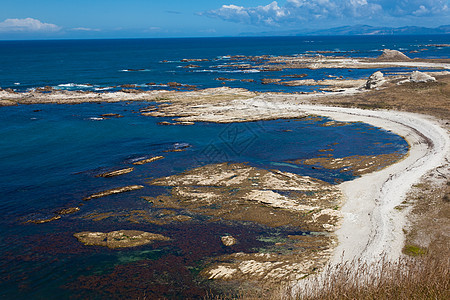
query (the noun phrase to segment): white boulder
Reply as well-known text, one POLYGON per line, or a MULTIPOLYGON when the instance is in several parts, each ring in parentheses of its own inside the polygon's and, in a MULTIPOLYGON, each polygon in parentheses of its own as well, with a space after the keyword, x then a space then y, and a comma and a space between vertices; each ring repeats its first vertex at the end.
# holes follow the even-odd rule
POLYGON ((368 79, 365 85, 363 86, 367 89, 373 89, 378 87, 385 83, 386 81, 382 72, 378 71, 374 73, 373 73, 368 79))
POLYGON ((428 74, 417 71, 413 71, 409 78, 410 82, 417 82, 415 83, 422 82, 432 82, 436 81, 436 79, 428 74))

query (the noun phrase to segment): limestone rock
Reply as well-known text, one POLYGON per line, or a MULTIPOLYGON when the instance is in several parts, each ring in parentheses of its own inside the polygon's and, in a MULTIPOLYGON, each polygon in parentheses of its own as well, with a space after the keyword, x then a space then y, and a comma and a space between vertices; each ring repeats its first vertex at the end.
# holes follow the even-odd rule
POLYGON ((401 52, 396 50, 384 49, 382 54, 377 58, 377 60, 386 61, 408 61, 411 59, 410 58, 401 52))
POLYGON ((374 73, 368 78, 368 79, 364 87, 367 89, 371 89, 379 87, 386 81, 382 72, 378 71, 374 73))
POLYGON ((222 243, 226 246, 232 246, 236 244, 237 242, 237 240, 232 236, 222 236, 221 239, 222 243))
POLYGON ((428 74, 417 71, 413 71, 409 78, 409 80, 412 82, 432 82, 436 81, 436 79, 428 74))
POLYGON ((86 245, 104 246, 112 249, 119 248, 134 247, 143 245, 151 243, 154 241, 167 241, 171 239, 162 235, 142 231, 134 230, 120 230, 106 233, 100 232, 85 232, 75 233, 74 236, 81 242, 86 245))

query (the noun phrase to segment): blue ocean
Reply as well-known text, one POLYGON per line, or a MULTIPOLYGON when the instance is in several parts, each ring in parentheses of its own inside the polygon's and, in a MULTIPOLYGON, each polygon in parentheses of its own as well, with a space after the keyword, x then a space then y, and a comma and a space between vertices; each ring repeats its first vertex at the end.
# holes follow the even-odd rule
MULTIPOLYGON (((170 119, 144 116, 138 113, 140 109, 157 104, 149 102, 120 102, 116 103, 89 103, 72 105, 42 104, 0 107, 0 251, 0 299, 118 298, 201 298, 212 288, 209 282, 199 277, 203 262, 208 258, 230 253, 230 249, 222 245, 219 238, 225 232, 248 242, 237 245, 234 251, 252 251, 265 245, 260 236, 276 236, 281 232, 293 234, 309 234, 300 228, 274 228, 241 222, 207 222, 199 215, 192 222, 162 225, 142 222, 136 223, 120 217, 93 220, 92 215, 134 211, 158 211, 141 196, 156 196, 167 192, 164 188, 147 185, 151 179, 177 174, 196 167, 223 162, 245 163, 263 169, 276 169, 316 178, 334 184, 355 178, 350 172, 290 164, 292 160, 318 157, 322 150, 333 145, 335 157, 397 153, 405 154, 409 147, 403 138, 390 132, 361 123, 351 123, 344 126, 322 126, 329 120, 325 118, 263 121, 246 123, 220 124, 201 122, 191 126, 162 126, 157 123, 170 119), (118 250, 95 246, 85 247, 73 237, 74 233, 84 231, 111 231, 119 229, 133 229, 163 234, 172 238, 172 242, 118 250), (160 155, 166 158, 140 167, 131 173, 111 178, 98 178, 98 174, 131 166, 134 161, 160 155), (118 187, 136 184, 145 185, 144 189, 105 197, 85 203, 82 199, 94 193, 118 187), (79 206, 81 211, 51 222, 36 225, 26 221, 50 218, 57 210, 79 206), (98 119, 102 114, 121 114, 121 118, 98 119)), ((431 46, 448 43, 447 36, 416 36, 370 37, 282 37, 250 38, 94 40, 28 41, 0 41, 0 88, 23 92, 46 86, 59 89, 107 92, 121 89, 123 85, 133 85, 143 90, 170 89, 167 82, 176 82, 201 89, 223 86, 218 77, 256 80, 252 82, 227 81, 225 86, 245 88, 254 91, 300 92, 310 90, 314 87, 289 87, 260 84, 261 79, 301 72, 313 79, 322 79, 331 74, 348 78, 365 78, 375 70, 286 70, 279 72, 260 72, 256 70, 237 70, 224 67, 234 55, 256 56, 263 55, 299 55, 317 51, 334 51, 346 56, 377 57, 384 48, 400 50, 414 58, 450 58, 449 47, 431 46), (196 64, 196 68, 184 68, 189 64, 196 64), (198 59, 203 61, 182 61, 198 59)), ((396 68, 387 70, 394 72, 405 69, 396 68)))
MULTIPOLYGON (((232 38, 151 39, 99 40, 11 41, 0 41, 0 87, 24 91, 37 87, 50 86, 60 89, 110 91, 128 84, 135 85, 141 89, 164 89, 167 82, 176 82, 201 88, 222 86, 221 81, 216 79, 222 77, 227 77, 239 80, 225 83, 231 87, 241 87, 254 91, 282 91, 286 92, 309 91, 312 87, 287 87, 261 84, 260 80, 298 72, 298 70, 286 70, 282 72, 259 72, 253 69, 241 70, 226 68, 231 56, 241 55, 250 56, 306 55, 320 51, 331 51, 337 53, 325 54, 358 57, 378 57, 384 48, 402 51, 412 58, 450 58, 450 47, 438 47, 448 43, 448 36, 370 36, 340 37, 268 37, 232 38), (206 59, 199 62, 181 61, 191 59, 206 59), (240 79, 254 79, 256 82, 241 82, 240 79), (199 67, 184 68, 193 64, 199 67)), ((367 77, 372 74, 374 70, 341 70, 337 69, 319 70, 302 69, 309 79, 323 80, 327 75, 342 76, 348 79, 367 77)), ((388 71, 398 71, 393 68, 388 71)))

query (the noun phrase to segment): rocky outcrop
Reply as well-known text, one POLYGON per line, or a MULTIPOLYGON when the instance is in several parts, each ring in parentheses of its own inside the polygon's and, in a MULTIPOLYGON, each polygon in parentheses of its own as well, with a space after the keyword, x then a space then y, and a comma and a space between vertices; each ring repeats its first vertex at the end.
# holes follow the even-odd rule
POLYGON ((165 157, 161 156, 154 156, 156 157, 152 157, 147 159, 140 160, 133 163, 135 165, 141 165, 153 162, 157 160, 163 159, 165 157))
POLYGON ((112 177, 121 175, 129 173, 133 171, 134 169, 132 166, 131 168, 127 168, 113 171, 96 175, 96 177, 112 177))
POLYGON ((222 243, 226 246, 228 247, 231 246, 235 245, 237 242, 237 240, 232 236, 222 236, 221 239, 222 243))
POLYGON ((417 82, 415 83, 422 82, 432 82, 436 81, 436 79, 428 74, 417 71, 413 71, 409 78, 410 82, 417 82))
POLYGON ((183 68, 198 68, 201 66, 193 64, 188 64, 190 65, 183 66, 183 68))
POLYGON ((136 190, 144 188, 144 186, 140 185, 132 185, 130 186, 122 187, 108 190, 94 194, 83 199, 85 201, 97 198, 108 196, 113 194, 122 193, 124 192, 136 190))
POLYGON ((155 241, 167 241, 171 239, 162 235, 142 231, 134 230, 120 230, 106 233, 100 232, 85 232, 75 233, 74 236, 81 242, 85 245, 89 245, 102 246, 107 247, 112 249, 121 248, 134 247, 149 244, 155 241))
POLYGON ((80 208, 78 207, 71 207, 62 209, 56 211, 56 214, 61 215, 66 215, 74 213, 80 211, 80 208))
POLYGON ((379 87, 385 83, 386 81, 382 72, 378 71, 374 73, 368 78, 368 79, 365 85, 364 86, 365 89, 373 89, 379 87))
POLYGON ((260 80, 262 81, 261 82, 262 84, 266 84, 277 83, 281 81, 281 79, 280 79, 264 78, 260 80))
POLYGON ((104 118, 122 118, 123 116, 119 114, 115 113, 107 113, 99 115, 104 118))
POLYGON ((29 220, 24 223, 27 223, 42 224, 50 222, 61 219, 61 216, 59 215, 55 215, 57 216, 48 217, 50 218, 41 219, 29 220))
POLYGON ((209 59, 182 59, 181 62, 202 62, 209 61, 209 59))
POLYGON ((410 58, 401 52, 396 50, 394 50, 384 49, 382 54, 377 58, 377 60, 382 61, 407 61, 411 60, 410 58))
POLYGON ((154 197, 145 197, 155 208, 175 209, 184 209, 196 214, 212 216, 226 220, 253 222, 273 227, 288 226, 293 226, 312 231, 333 231, 340 221, 340 217, 334 214, 338 211, 328 212, 341 202, 343 196, 337 187, 317 179, 284 172, 259 169, 243 164, 233 164, 224 163, 208 165, 193 169, 177 175, 156 179, 150 182, 151 185, 170 187, 170 194, 165 194, 154 197), (326 212, 318 221, 314 217, 326 212))
POLYGON ((16 106, 17 104, 16 102, 9 100, 4 100, 0 99, 0 107, 3 106, 16 106))

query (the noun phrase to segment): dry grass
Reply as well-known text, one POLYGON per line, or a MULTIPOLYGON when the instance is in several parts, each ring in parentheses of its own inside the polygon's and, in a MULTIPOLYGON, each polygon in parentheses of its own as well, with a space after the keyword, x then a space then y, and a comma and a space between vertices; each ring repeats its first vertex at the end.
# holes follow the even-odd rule
POLYGON ((403 111, 414 112, 431 115, 440 118, 448 119, 450 115, 450 107, 449 103, 450 97, 450 76, 436 76, 438 82, 432 83, 407 83, 400 85, 390 84, 388 88, 385 88, 355 95, 350 98, 348 96, 342 97, 316 99, 316 103, 349 107, 356 107, 366 109, 391 109, 403 111))
POLYGON ((245 292, 232 296, 218 296, 210 295, 205 299, 264 299, 269 300, 276 299, 295 300, 318 299, 322 300, 333 299, 421 299, 450 299, 450 260, 446 249, 442 249, 439 253, 428 254, 417 257, 405 257, 396 262, 389 262, 383 259, 374 264, 345 263, 326 269, 321 277, 308 278, 301 282, 301 287, 285 289, 279 286, 265 287, 260 291, 245 292))
POLYGON ((326 270, 326 278, 322 281, 319 279, 313 279, 308 282, 302 292, 296 297, 290 299, 450 299, 450 278, 449 273, 450 262, 447 253, 441 253, 445 256, 429 255, 418 258, 405 257, 394 263, 382 260, 376 263, 370 265, 346 264, 339 265, 334 268, 326 270))

